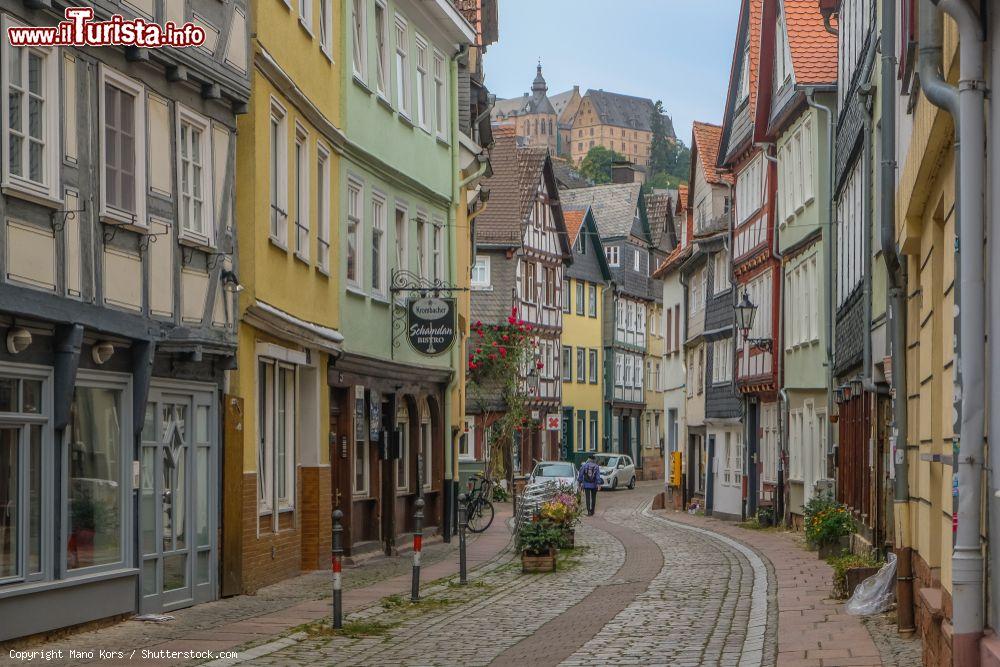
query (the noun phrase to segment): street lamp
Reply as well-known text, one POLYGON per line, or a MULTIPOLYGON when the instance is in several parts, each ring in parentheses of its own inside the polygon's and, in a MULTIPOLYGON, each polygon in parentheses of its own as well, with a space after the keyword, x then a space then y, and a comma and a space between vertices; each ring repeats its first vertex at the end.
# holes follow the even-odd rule
POLYGON ((770 351, 772 346, 772 340, 768 338, 764 339, 753 339, 749 338, 753 325, 758 306, 752 303, 749 299, 748 293, 745 289, 741 300, 735 307, 737 328, 742 332, 744 341, 749 344, 751 348, 755 348, 770 351))

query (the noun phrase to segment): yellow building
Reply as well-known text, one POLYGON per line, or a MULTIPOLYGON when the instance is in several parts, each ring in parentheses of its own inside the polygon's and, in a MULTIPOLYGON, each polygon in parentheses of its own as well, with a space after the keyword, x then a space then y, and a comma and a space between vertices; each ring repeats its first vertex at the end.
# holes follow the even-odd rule
POLYGON ((664 374, 665 350, 663 328, 664 317, 662 300, 650 303, 647 321, 647 347, 645 380, 646 386, 645 409, 642 419, 643 434, 640 440, 643 444, 642 461, 642 478, 648 480, 664 479, 665 419, 664 415, 665 397, 665 378, 664 374))
MULTIPOLYGON (((908 464, 909 502, 895 504, 895 543, 905 559, 907 547, 911 550, 916 623, 923 636, 927 664, 951 664, 950 618, 952 586, 953 502, 953 417, 955 277, 955 179, 954 122, 948 112, 932 104, 921 91, 911 112, 901 115, 897 136, 910 138, 897 147, 900 171, 896 202, 897 243, 906 263, 906 389, 907 399, 906 448, 908 464)), ((945 21, 943 69, 952 85, 958 81, 958 35, 951 20, 945 21)))
POLYGON ((226 447, 224 478, 223 594, 248 592, 306 570, 328 566, 331 543, 328 364, 340 352, 343 339, 339 332, 338 238, 335 211, 339 211, 339 152, 342 148, 340 81, 344 49, 334 41, 334 17, 342 14, 339 0, 287 4, 257 0, 251 9, 251 100, 249 110, 238 122, 237 169, 240 196, 236 204, 239 246, 242 257, 238 370, 232 373, 225 403, 226 447))
MULTIPOLYGON (((587 90, 572 121, 572 128, 569 133, 568 152, 572 161, 578 164, 584 159, 591 148, 602 146, 616 152, 633 164, 643 168, 649 165, 652 136, 651 120, 655 109, 653 102, 649 99, 596 90, 587 90)), ((665 120, 665 130, 668 137, 674 138, 672 120, 668 116, 665 120)))
POLYGON ((563 213, 570 241, 573 247, 573 263, 566 270, 566 280, 562 294, 564 318, 562 333, 563 427, 563 448, 567 459, 580 460, 583 452, 605 451, 604 426, 604 385, 602 331, 604 292, 612 278, 591 208, 564 208, 563 213))

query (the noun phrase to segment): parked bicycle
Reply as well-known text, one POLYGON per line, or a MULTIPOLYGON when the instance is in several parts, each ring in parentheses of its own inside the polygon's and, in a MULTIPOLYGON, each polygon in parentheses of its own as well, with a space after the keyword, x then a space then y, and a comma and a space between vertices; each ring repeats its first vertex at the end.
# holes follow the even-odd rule
POLYGON ((494 519, 495 513, 491 498, 495 483, 481 474, 477 474, 472 477, 470 490, 467 503, 467 528, 474 533, 481 533, 488 529, 494 519))

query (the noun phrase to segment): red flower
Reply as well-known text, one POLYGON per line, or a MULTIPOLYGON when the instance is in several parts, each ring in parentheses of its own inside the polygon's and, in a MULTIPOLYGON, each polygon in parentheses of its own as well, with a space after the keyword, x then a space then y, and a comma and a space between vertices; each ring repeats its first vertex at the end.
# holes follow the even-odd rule
POLYGON ((481 354, 482 353, 482 349, 481 348, 477 348, 476 351, 477 354, 481 354))
POLYGON ((502 346, 499 350, 500 356, 506 358, 507 354, 507 349, 503 347, 502 346))
POLYGON ((491 360, 495 360, 497 359, 497 355, 495 354, 490 354, 489 357, 491 360))
POLYGON ((497 341, 493 341, 492 344, 493 347, 497 347, 498 345, 497 341))
POLYGON ((514 316, 510 316, 509 318, 508 316, 508 323, 510 324, 514 324, 516 320, 514 316))
POLYGON ((509 335, 505 334, 502 336, 502 340, 505 342, 509 341, 509 335))
POLYGON ((469 364, 469 370, 474 370, 478 367, 477 366, 475 363, 471 362, 469 364))
POLYGON ((536 363, 536 367, 539 369, 545 368, 543 362, 540 361, 536 363))
POLYGON ((482 326, 482 322, 478 320, 477 320, 474 326, 476 329, 480 329, 482 326))

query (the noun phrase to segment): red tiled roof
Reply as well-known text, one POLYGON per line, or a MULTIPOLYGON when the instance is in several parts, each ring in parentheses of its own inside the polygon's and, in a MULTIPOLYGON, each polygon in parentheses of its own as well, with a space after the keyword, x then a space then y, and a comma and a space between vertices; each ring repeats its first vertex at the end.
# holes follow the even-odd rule
POLYGON ((749 0, 750 42, 749 46, 750 64, 749 107, 751 110, 756 109, 758 87, 760 56, 763 2, 756 0, 749 0))
POLYGON ((564 209, 563 213, 568 235, 568 239, 571 244, 575 243, 580 229, 583 225, 587 209, 564 209))
POLYGON ((814 0, 785 0, 783 4, 789 44, 796 83, 801 85, 810 84, 829 84, 836 83, 838 75, 838 38, 825 29, 822 16, 819 10, 819 3, 814 0))
POLYGON ((728 185, 732 183, 732 176, 718 173, 717 166, 718 154, 720 146, 722 133, 722 126, 696 121, 693 125, 693 148, 697 151, 706 181, 711 184, 717 184, 728 185))
POLYGON ((679 213, 687 208, 689 186, 686 184, 680 184, 678 187, 678 199, 676 211, 679 213))

